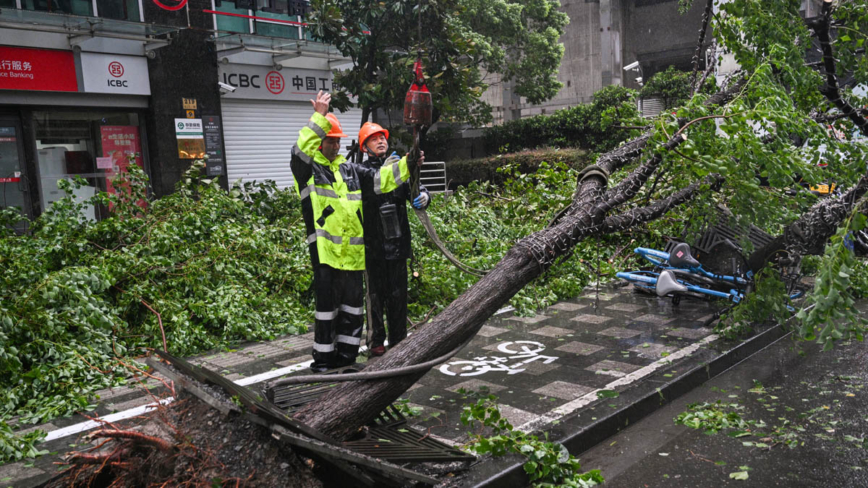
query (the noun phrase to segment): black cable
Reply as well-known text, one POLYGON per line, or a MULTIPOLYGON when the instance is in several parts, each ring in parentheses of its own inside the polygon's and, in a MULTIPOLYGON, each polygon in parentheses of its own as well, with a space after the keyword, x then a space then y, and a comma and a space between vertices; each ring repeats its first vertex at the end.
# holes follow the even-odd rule
POLYGON ((340 382, 351 381, 364 381, 378 379, 384 379, 412 374, 428 370, 450 359, 462 349, 477 335, 473 334, 455 349, 445 355, 423 363, 391 369, 379 371, 375 371, 339 374, 326 374, 297 376, 280 379, 266 385, 266 389, 287 385, 340 382))

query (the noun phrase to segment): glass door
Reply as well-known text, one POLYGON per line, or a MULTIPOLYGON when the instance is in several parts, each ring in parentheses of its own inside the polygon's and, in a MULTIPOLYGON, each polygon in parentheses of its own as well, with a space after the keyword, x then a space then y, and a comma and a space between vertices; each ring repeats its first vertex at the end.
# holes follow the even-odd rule
MULTIPOLYGON (((21 129, 18 119, 13 117, 0 117, 0 208, 16 208, 23 216, 29 216, 29 206, 26 197, 26 180, 23 170, 24 165, 23 150, 23 144, 21 138, 21 129)), ((16 230, 21 231, 26 230, 22 222, 16 230)))

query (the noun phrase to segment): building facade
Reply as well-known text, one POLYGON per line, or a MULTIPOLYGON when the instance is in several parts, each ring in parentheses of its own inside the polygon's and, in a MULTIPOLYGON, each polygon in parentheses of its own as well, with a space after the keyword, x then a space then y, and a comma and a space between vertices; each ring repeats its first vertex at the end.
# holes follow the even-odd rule
MULTIPOLYGON (((300 16, 307 3, 282 0, 0 0, 0 207, 15 207, 28 217, 35 217, 63 195, 57 185, 60 180, 81 177, 86 183, 74 193, 81 201, 101 191, 113 192, 112 177, 132 163, 140 165, 150 177, 150 192, 158 198, 171 192, 193 160, 208 155, 207 172, 227 186, 230 181, 275 180, 280 188, 292 185, 288 161, 294 139, 311 114, 310 100, 319 89, 331 90, 332 69, 348 63, 328 46, 310 40, 300 16)), ((360 110, 341 115, 344 126, 351 130, 359 125, 360 110)), ((92 206, 85 209, 85 218, 105 218, 109 209, 92 206)))
MULTIPOLYGON (((595 92, 608 85, 619 85, 634 89, 640 89, 642 81, 671 66, 684 71, 692 70, 692 63, 706 2, 695 0, 685 13, 679 13, 679 0, 561 0, 561 10, 569 15, 570 23, 561 39, 566 50, 557 77, 564 87, 550 100, 538 105, 528 104, 526 100, 514 94, 510 83, 501 83, 496 74, 487 76, 486 82, 492 84, 482 97, 493 107, 494 125, 519 118, 549 113, 578 104, 590 102, 595 92)), ((818 15, 821 7, 821 0, 801 0, 802 15, 807 18, 818 15)), ((709 27, 700 59, 701 68, 705 65, 705 50, 710 44, 713 34, 709 27)), ((724 64, 733 65, 734 61, 724 54, 724 64)))

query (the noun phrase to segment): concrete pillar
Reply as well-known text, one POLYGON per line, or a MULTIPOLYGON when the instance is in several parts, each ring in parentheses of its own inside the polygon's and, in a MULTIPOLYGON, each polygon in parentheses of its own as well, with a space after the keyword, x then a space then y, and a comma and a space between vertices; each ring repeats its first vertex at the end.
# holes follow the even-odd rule
POLYGON ((516 120, 521 118, 521 97, 515 93, 515 81, 503 82, 503 107, 504 111, 503 120, 505 122, 516 120))
POLYGON ((621 0, 600 0, 599 14, 600 18, 601 73, 603 87, 610 85, 622 85, 621 31, 622 15, 621 0))

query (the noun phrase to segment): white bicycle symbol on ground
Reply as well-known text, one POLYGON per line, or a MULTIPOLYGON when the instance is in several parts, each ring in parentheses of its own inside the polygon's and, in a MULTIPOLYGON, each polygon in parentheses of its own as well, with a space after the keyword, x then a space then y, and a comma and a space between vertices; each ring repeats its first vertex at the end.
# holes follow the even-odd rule
POLYGON ((532 341, 516 341, 499 344, 497 350, 512 356, 507 357, 485 356, 475 358, 471 361, 456 361, 444 364, 439 368, 442 373, 451 376, 477 376, 493 371, 501 371, 511 375, 526 371, 522 366, 535 361, 542 361, 545 365, 555 361, 557 357, 546 356, 537 354, 546 348, 543 344, 532 341), (512 364, 506 364, 515 360, 521 360, 512 364), (512 349, 517 346, 518 350, 512 349))

